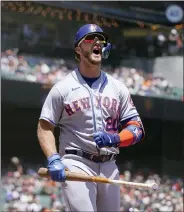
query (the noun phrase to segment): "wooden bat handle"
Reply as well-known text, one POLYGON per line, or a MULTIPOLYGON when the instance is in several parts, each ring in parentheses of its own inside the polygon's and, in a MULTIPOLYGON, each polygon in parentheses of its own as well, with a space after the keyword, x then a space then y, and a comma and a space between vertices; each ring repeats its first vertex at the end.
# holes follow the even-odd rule
MULTIPOLYGON (((71 181, 89 182, 97 182, 106 183, 110 183, 110 180, 106 178, 96 176, 92 176, 85 174, 78 173, 69 171, 65 171, 66 176, 66 180, 71 181)), ((38 171, 39 176, 45 178, 50 178, 48 169, 46 168, 40 168, 38 171)))
POLYGON ((49 172, 47 168, 39 168, 38 173, 39 176, 43 178, 50 178, 49 172))

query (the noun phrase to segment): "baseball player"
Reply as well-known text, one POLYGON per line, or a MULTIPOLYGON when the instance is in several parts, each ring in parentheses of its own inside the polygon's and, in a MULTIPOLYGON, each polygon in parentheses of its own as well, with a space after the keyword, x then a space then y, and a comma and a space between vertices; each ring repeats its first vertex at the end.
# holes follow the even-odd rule
POLYGON ((74 42, 75 50, 75 56, 78 62, 78 67, 70 73, 62 80, 56 83, 50 91, 44 103, 39 120, 38 127, 38 139, 42 149, 48 161, 48 168, 53 181, 62 182, 63 191, 68 210, 71 211, 120 211, 120 187, 109 184, 98 183, 66 181, 65 170, 66 168, 72 171, 87 174, 91 176, 97 175, 108 178, 115 179, 119 179, 119 173, 118 168, 115 162, 120 147, 126 147, 135 144, 143 139, 144 135, 144 129, 137 111, 132 101, 128 90, 126 86, 101 70, 102 59, 107 59, 111 49, 111 45, 108 41, 108 37, 99 26, 92 24, 88 24, 81 27, 76 34, 74 42), (57 151, 54 134, 54 128, 58 126, 60 127, 59 151, 57 151), (120 122, 122 126, 122 131, 118 133, 118 125, 120 122))

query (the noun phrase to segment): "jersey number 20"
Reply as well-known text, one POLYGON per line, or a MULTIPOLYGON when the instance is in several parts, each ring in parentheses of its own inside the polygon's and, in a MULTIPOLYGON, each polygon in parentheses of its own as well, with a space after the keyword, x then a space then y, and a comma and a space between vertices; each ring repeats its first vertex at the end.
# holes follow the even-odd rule
POLYGON ((113 119, 112 117, 108 117, 105 121, 106 121, 106 131, 117 131, 118 127, 118 124, 117 119, 113 119))

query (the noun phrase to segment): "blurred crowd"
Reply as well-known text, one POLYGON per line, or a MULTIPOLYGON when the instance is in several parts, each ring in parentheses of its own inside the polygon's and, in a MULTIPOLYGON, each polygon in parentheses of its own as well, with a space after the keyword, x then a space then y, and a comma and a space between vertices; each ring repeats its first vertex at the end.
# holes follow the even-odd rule
MULTIPOLYGON (((58 81, 63 79, 67 74, 76 68, 76 64, 74 60, 55 59, 47 58, 42 59, 42 58, 30 56, 22 56, 17 54, 17 49, 13 50, 8 50, 1 53, 1 76, 4 78, 15 80, 30 81, 28 82, 40 83, 44 85, 49 88, 58 81)), ((131 94, 135 94, 145 96, 155 96, 162 97, 164 96, 181 98, 182 96, 177 97, 178 93, 175 93, 175 89, 172 84, 168 82, 166 78, 161 75, 155 75, 151 73, 147 73, 140 69, 140 70, 133 68, 124 67, 120 67, 112 68, 112 66, 104 66, 103 70, 124 83, 129 89, 131 94)))
POLYGON ((48 212, 52 210, 54 212, 60 212, 65 211, 65 206, 60 183, 54 182, 46 178, 42 178, 38 177, 36 171, 31 168, 24 170, 23 166, 20 161, 17 157, 12 157, 11 161, 11 165, 8 171, 2 174, 2 184, 1 203, 2 211, 11 212, 48 212))
POLYGON ((151 32, 147 35, 145 39, 146 39, 147 49, 148 53, 148 57, 163 56, 170 56, 183 55, 183 44, 184 38, 183 33, 179 33, 175 28, 171 29, 169 33, 158 32, 157 36, 154 38, 151 32))
POLYGON ((151 212, 178 212, 183 211, 183 180, 180 178, 173 179, 170 177, 165 175, 160 177, 158 174, 150 172, 146 177, 144 174, 144 172, 140 170, 132 174, 130 171, 125 171, 121 177, 122 180, 137 182, 142 183, 152 183, 156 182, 160 186, 158 191, 145 190, 145 191, 142 190, 126 188, 122 186, 121 189, 121 211, 138 212, 142 211, 151 212))
MULTIPOLYGON (((14 169, 11 169, 3 173, 2 178, 2 195, 1 193, 2 201, 2 211, 11 212, 62 212, 66 211, 66 207, 64 201, 61 184, 47 179, 38 177, 38 176, 35 170, 31 169, 24 170, 23 166, 20 161, 16 156, 11 159, 11 163, 14 167, 14 169)), ((159 185, 159 189, 156 191, 140 189, 132 189, 122 186, 121 187, 121 211, 134 212, 138 211, 157 212, 178 212, 183 211, 183 180, 178 177, 173 178, 166 175, 162 176, 149 170, 142 169, 132 171, 131 169, 124 169, 120 177, 121 180, 136 182, 140 182, 149 183, 155 182, 159 185)))
POLYGON ((111 74, 114 78, 118 79, 124 83, 128 88, 131 94, 135 94, 143 96, 158 96, 169 95, 173 96, 173 92, 171 84, 161 75, 155 75, 155 76, 151 73, 146 73, 142 70, 138 70, 134 68, 119 67, 112 71, 111 74))

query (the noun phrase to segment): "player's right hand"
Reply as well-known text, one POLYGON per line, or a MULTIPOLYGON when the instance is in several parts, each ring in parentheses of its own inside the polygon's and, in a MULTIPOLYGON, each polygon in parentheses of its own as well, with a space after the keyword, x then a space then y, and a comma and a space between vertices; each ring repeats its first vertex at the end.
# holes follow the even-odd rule
POLYGON ((52 180, 55 181, 60 182, 64 182, 66 179, 65 171, 65 167, 61 161, 61 159, 59 155, 59 154, 56 153, 52 155, 53 156, 48 157, 48 167, 49 173, 51 177, 52 180))

